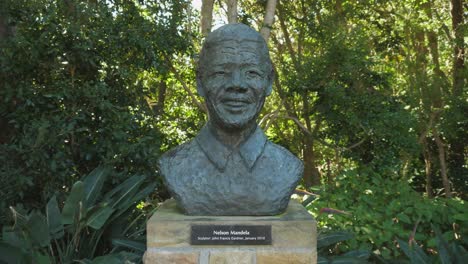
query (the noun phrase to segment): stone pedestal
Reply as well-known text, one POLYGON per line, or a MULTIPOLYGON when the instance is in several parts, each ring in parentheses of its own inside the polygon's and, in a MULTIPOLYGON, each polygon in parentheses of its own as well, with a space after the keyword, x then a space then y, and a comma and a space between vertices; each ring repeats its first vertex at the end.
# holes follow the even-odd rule
POLYGON ((289 204, 287 211, 283 214, 275 216, 222 216, 218 217, 208 216, 191 216, 183 215, 177 208, 174 200, 167 200, 156 212, 147 223, 147 250, 144 257, 144 264, 251 264, 315 264, 317 260, 316 241, 316 222, 301 204, 293 200, 289 204), (198 246, 190 244, 191 225, 264 225, 271 226, 271 245, 218 245, 198 246))

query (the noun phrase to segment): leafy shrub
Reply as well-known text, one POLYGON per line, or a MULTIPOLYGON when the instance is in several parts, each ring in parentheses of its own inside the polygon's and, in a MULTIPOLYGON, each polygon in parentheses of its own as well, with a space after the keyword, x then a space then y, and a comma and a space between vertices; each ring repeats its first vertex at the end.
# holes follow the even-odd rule
POLYGON ((139 261, 146 248, 145 216, 144 212, 135 212, 136 203, 144 199, 154 190, 156 183, 144 184, 146 177, 141 175, 135 175, 102 196, 102 189, 106 181, 112 175, 112 171, 106 167, 98 167, 81 181, 77 181, 73 186, 61 210, 55 196, 50 199, 45 209, 45 214, 37 210, 27 211, 22 207, 12 209, 15 221, 13 226, 4 226, 0 243, 0 263, 69 263, 77 261, 88 263, 100 263, 105 260, 110 261, 105 263, 123 263, 127 260, 139 261), (96 259, 92 262, 90 260, 103 254, 107 255, 96 259), (112 262, 112 258, 118 262, 112 262))
POLYGON ((465 201, 458 199, 446 199, 442 198, 428 199, 413 191, 407 182, 399 178, 384 177, 374 173, 354 170, 347 171, 338 177, 336 186, 322 191, 320 197, 308 205, 308 209, 314 213, 321 228, 335 230, 347 230, 355 234, 354 238, 343 243, 340 247, 336 248, 336 253, 344 252, 355 249, 371 250, 385 259, 396 258, 402 254, 396 241, 397 237, 408 241, 414 232, 414 240, 428 251, 436 252, 435 248, 437 239, 431 225, 439 226, 444 238, 451 242, 456 240, 466 246, 466 234, 468 234, 468 221, 467 216, 468 206, 465 201), (335 208, 345 212, 340 214, 325 214, 321 208, 335 208))
POLYGON ((1 2, 0 9, 13 33, 8 37, 0 40, 0 161, 0 193, 2 197, 0 204, 0 227, 5 220, 7 206, 23 201, 29 207, 40 207, 53 195, 59 195, 68 191, 67 187, 100 164, 109 164, 119 171, 109 183, 115 184, 123 181, 127 175, 135 173, 154 174, 162 136, 156 128, 157 120, 146 100, 152 93, 152 85, 168 71, 164 61, 174 54, 188 52, 190 48, 190 33, 180 26, 191 16, 186 15, 186 1, 145 1, 145 11, 137 1, 97 1, 7 0, 1 2))
POLYGON ((449 264, 454 263, 466 263, 468 260, 468 254, 467 250, 460 245, 459 241, 453 241, 448 243, 438 228, 433 227, 436 234, 438 258, 432 257, 426 253, 413 241, 408 242, 398 239, 398 243, 400 247, 410 262, 415 264, 436 263, 439 259, 441 263, 445 263, 449 264))
POLYGON ((317 246, 318 258, 317 263, 320 264, 347 263, 367 263, 367 259, 370 257, 370 252, 366 250, 355 250, 349 251, 339 256, 333 254, 334 249, 341 243, 352 238, 353 234, 346 232, 326 232, 319 232, 317 239, 317 246))

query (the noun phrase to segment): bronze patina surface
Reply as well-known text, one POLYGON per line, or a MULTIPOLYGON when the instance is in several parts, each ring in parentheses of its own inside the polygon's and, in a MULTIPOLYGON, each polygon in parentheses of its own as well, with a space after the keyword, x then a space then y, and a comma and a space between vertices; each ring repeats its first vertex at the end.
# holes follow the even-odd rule
POLYGON ((159 159, 159 168, 169 190, 186 215, 273 215, 282 213, 287 207, 290 197, 303 173, 303 163, 286 149, 269 141, 256 122, 267 96, 271 93, 274 74, 266 43, 258 32, 242 24, 228 24, 214 31, 208 36, 202 48, 197 74, 197 91, 204 98, 209 114, 209 121, 194 139, 167 152, 159 159))

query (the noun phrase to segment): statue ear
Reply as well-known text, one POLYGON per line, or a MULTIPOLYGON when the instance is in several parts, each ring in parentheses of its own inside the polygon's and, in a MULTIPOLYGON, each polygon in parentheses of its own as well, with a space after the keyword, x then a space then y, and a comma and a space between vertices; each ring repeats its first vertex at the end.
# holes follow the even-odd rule
POLYGON ((273 69, 272 69, 269 75, 268 76, 268 85, 266 89, 266 96, 269 96, 272 92, 272 88, 273 82, 275 75, 275 73, 273 69))
POLYGON ((198 94, 202 97, 204 98, 205 97, 205 93, 203 88, 201 78, 201 74, 197 72, 196 76, 197 90, 198 94))
POLYGON ((271 94, 272 90, 272 84, 270 81, 270 83, 267 87, 266 92, 266 96, 269 96, 271 94))

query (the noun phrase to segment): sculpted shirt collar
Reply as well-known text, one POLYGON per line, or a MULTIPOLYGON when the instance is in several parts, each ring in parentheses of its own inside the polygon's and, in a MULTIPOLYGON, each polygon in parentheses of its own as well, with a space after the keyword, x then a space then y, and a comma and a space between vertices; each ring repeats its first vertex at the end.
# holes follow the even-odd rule
POLYGON ((258 126, 256 129, 248 139, 237 148, 231 149, 216 139, 216 137, 212 134, 207 126, 204 126, 195 139, 202 151, 211 162, 219 171, 224 172, 228 161, 233 153, 234 152, 238 151, 247 168, 251 171, 260 155, 263 153, 267 139, 262 130, 258 126))

